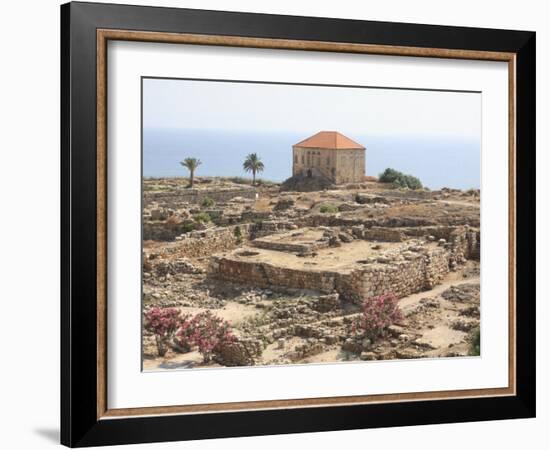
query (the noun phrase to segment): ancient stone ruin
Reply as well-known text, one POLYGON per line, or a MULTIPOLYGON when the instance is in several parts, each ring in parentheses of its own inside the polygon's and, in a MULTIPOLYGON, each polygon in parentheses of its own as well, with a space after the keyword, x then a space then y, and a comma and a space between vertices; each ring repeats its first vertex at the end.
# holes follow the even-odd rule
POLYGON ((227 253, 212 257, 210 268, 212 276, 225 280, 267 288, 290 288, 315 290, 325 293, 337 292, 345 300, 360 302, 365 298, 392 292, 400 298, 417 292, 434 288, 451 269, 471 258, 479 258, 479 232, 468 227, 451 227, 427 229, 424 237, 418 238, 407 236, 407 229, 376 229, 374 233, 360 224, 349 229, 342 227, 304 228, 252 240, 249 246, 227 253), (434 235, 447 237, 437 239, 434 235))
POLYGON ((309 192, 285 191, 276 183, 256 187, 221 178, 199 178, 192 190, 177 179, 144 179, 143 240, 143 307, 174 307, 190 316, 208 310, 229 322, 235 339, 220 346, 209 362, 203 362, 196 350, 185 351, 174 344, 163 359, 155 355, 153 336, 144 332, 144 369, 157 369, 322 362, 468 355, 470 333, 479 323, 479 264, 480 254, 479 191, 460 191, 451 189, 410 191, 397 189, 376 181, 344 183, 327 190, 309 192), (375 340, 354 335, 353 327, 365 299, 390 293, 398 298, 403 320, 385 330, 383 337, 375 340))

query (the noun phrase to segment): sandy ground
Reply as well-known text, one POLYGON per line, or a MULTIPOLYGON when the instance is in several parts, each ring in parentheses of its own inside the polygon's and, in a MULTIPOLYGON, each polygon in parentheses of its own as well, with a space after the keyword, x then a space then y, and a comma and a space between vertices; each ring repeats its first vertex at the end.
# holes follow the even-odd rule
MULTIPOLYGON (((388 200, 379 203, 360 205, 337 214, 342 217, 362 219, 415 219, 438 225, 479 225, 479 196, 449 190, 430 193, 392 190, 379 183, 369 183, 360 187, 347 186, 329 191, 301 193, 279 193, 275 187, 257 187, 259 196, 256 201, 223 205, 230 212, 241 211, 246 207, 256 211, 272 213, 274 219, 295 220, 295 211, 278 211, 272 209, 282 197, 294 200, 294 209, 309 210, 306 214, 320 214, 320 205, 327 204, 338 206, 344 203, 353 205, 357 193, 380 195, 388 200)), ((479 320, 479 317, 465 317, 464 308, 475 305, 445 300, 441 294, 451 287, 464 283, 479 283, 479 262, 470 261, 458 271, 449 273, 440 285, 431 290, 411 295, 400 300, 400 307, 405 317, 404 323, 399 324, 403 333, 410 341, 403 342, 398 334, 388 335, 362 352, 374 354, 376 359, 390 359, 416 357, 458 356, 468 354, 467 332, 456 326, 457 320, 479 320), (436 305, 426 307, 426 300, 436 305)), ((147 282, 144 291, 146 305, 177 307, 190 315, 209 309, 248 335, 270 333, 289 324, 271 323, 278 320, 268 316, 277 295, 258 298, 256 294, 248 295, 256 288, 212 284, 204 274, 185 275, 164 278, 152 276, 147 282)), ((242 245, 236 253, 252 252, 252 255, 238 257, 304 270, 333 270, 345 271, 361 260, 390 251, 407 243, 379 243, 356 240, 352 243, 316 250, 317 256, 306 256, 257 248, 250 245, 242 245)), ((169 350, 164 359, 154 356, 156 352, 152 337, 144 336, 144 370, 168 370, 192 367, 218 367, 216 363, 203 364, 201 355, 195 351, 183 354, 169 350)), ((289 354, 308 344, 308 338, 286 337, 283 344, 276 338, 268 340, 258 365, 289 363, 289 354)), ((323 363, 358 360, 360 355, 341 350, 345 334, 339 334, 337 343, 323 345, 321 353, 293 361, 293 363, 323 363)), ((353 317, 359 309, 357 305, 343 304, 337 312, 309 319, 298 318, 299 322, 321 330, 327 317, 340 320, 339 331, 343 329, 343 319, 353 317)), ((181 256, 178 252, 179 242, 146 241, 143 246, 146 253, 158 253, 160 258, 169 260, 181 256)), ((185 180, 149 180, 152 190, 180 188, 185 180)), ((297 242, 311 242, 321 238, 322 230, 313 230, 297 238, 297 242)), ((216 185, 231 185, 227 180, 220 179, 197 184, 198 189, 207 189, 216 185)), ((299 307, 301 295, 311 294, 288 292, 282 301, 295 302, 299 307)), ((209 256, 191 260, 198 267, 206 268, 209 256)), ((276 235, 269 239, 276 241, 285 237, 276 235)))
MULTIPOLYGON (((360 240, 356 240, 349 244, 344 244, 340 247, 320 249, 316 251, 317 256, 298 256, 292 253, 288 253, 252 247, 242 247, 235 253, 230 256, 232 257, 237 256, 242 259, 267 263, 276 266, 283 266, 288 268, 314 270, 317 269, 321 270, 340 269, 369 257, 378 255, 382 252, 402 247, 406 243, 377 243, 360 240)), ((438 245, 433 243, 424 245, 434 247, 438 245)))
MULTIPOLYGON (((423 350, 421 357, 435 357, 448 356, 450 351, 459 354, 467 354, 467 333, 452 328, 452 322, 461 318, 460 309, 465 305, 443 299, 440 295, 451 287, 467 283, 479 283, 479 276, 464 276, 478 264, 470 261, 463 270, 449 273, 442 283, 431 290, 417 293, 400 299, 399 305, 406 319, 402 325, 404 330, 423 350), (419 314, 415 312, 427 299, 436 299, 440 305, 439 309, 419 314)), ((154 348, 151 347, 143 362, 143 370, 166 370, 196 368, 213 368, 222 366, 212 362, 205 365, 202 361, 202 357, 197 351, 181 354, 169 350, 165 357, 154 357, 154 348)), ((223 307, 214 310, 217 315, 227 320, 235 327, 250 319, 259 318, 264 314, 264 309, 234 301, 227 301, 223 307)), ((257 365, 269 365, 278 364, 288 352, 305 343, 306 339, 298 337, 286 338, 283 347, 276 341, 266 347, 257 365)), ((338 344, 326 351, 295 361, 296 364, 342 362, 359 360, 359 356, 342 350, 338 344)), ((389 338, 378 343, 378 349, 386 352, 396 346, 395 342, 389 338)), ((196 307, 181 307, 182 311, 193 314, 206 309, 196 307)), ((343 312, 350 318, 358 313, 351 314, 343 312)), ((310 323, 314 328, 316 322, 310 323)), ((269 305, 269 299, 264 304, 269 305)))
MULTIPOLYGON (((242 322, 254 316, 258 315, 258 309, 255 307, 235 302, 228 301, 224 307, 215 310, 216 315, 231 323, 233 326, 237 326, 242 322)), ((178 308, 185 313, 192 314, 196 314, 205 310, 204 308, 194 307, 182 307, 178 308)))

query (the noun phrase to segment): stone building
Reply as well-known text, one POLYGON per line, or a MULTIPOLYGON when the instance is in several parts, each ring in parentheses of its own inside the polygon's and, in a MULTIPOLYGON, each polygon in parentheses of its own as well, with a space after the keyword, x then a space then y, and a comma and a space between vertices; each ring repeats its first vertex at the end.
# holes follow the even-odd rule
POLYGON ((293 146, 293 175, 324 177, 337 184, 363 181, 365 174, 365 147, 336 131, 322 131, 298 143, 293 146))

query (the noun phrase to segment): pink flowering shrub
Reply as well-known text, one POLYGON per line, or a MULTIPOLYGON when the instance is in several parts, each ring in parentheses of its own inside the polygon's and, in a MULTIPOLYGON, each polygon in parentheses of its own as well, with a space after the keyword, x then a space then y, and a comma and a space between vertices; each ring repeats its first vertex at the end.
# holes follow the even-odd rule
POLYGON ((201 312, 194 316, 183 314, 175 308, 165 308, 153 307, 146 310, 144 314, 144 328, 153 334, 156 341, 158 353, 161 357, 165 355, 170 345, 176 350, 184 353, 189 351, 196 345, 205 362, 209 362, 212 356, 222 344, 236 341, 231 331, 230 324, 210 311, 201 312))
POLYGON ((153 307, 146 310, 144 314, 144 328, 155 336, 156 343, 159 356, 164 356, 168 349, 169 340, 173 337, 180 325, 181 317, 181 313, 175 308, 165 308, 153 307))
POLYGON ((181 316, 179 325, 178 329, 174 338, 174 342, 177 349, 183 353, 190 351, 194 343, 194 324, 191 315, 186 314, 186 315, 181 316))
POLYGON ((216 316, 210 311, 206 311, 196 315, 191 321, 190 325, 191 331, 191 339, 195 345, 197 345, 199 352, 203 355, 204 362, 208 362, 216 351, 222 344, 232 342, 236 340, 235 336, 232 333, 228 322, 216 316))
POLYGON ((364 335, 373 340, 379 338, 390 325, 403 320, 403 316, 399 308, 397 297, 392 293, 389 293, 372 297, 365 299, 362 306, 363 308, 362 314, 354 324, 355 331, 361 331, 364 335))

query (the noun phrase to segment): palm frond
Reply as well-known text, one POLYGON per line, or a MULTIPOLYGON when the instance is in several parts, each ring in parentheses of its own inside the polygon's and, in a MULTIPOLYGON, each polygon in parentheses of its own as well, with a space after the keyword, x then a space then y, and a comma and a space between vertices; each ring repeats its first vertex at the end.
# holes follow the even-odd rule
POLYGON ((264 165, 256 153, 252 153, 248 155, 243 163, 243 169, 247 172, 260 172, 264 170, 264 165))
POLYGON ((180 162, 180 164, 190 170, 194 170, 203 163, 199 160, 201 159, 193 158, 185 158, 184 160, 180 162))

